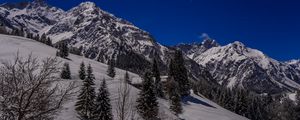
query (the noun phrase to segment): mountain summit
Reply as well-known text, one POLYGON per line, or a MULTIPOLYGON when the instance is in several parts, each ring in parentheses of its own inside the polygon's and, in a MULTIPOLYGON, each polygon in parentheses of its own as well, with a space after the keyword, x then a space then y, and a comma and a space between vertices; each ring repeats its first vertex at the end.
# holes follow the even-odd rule
POLYGON ((299 79, 300 72, 296 65, 292 66, 292 62, 289 64, 277 61, 269 57, 260 51, 253 49, 249 48, 242 43, 238 41, 229 44, 224 46, 218 46, 216 45, 213 47, 210 46, 213 41, 205 42, 203 43, 207 43, 209 47, 204 44, 200 44, 195 48, 209 48, 207 49, 191 49, 185 52, 194 60, 199 64, 206 67, 217 81, 220 84, 229 87, 238 87, 247 89, 261 93, 276 93, 280 92, 285 91, 295 90, 300 88, 300 77, 299 79))
POLYGON ((187 56, 192 59, 196 57, 197 56, 198 56, 207 50, 214 47, 218 47, 220 46, 218 42, 216 40, 212 39, 206 34, 204 34, 203 36, 202 34, 203 41, 200 43, 185 44, 181 44, 174 46, 176 47, 183 51, 187 56))

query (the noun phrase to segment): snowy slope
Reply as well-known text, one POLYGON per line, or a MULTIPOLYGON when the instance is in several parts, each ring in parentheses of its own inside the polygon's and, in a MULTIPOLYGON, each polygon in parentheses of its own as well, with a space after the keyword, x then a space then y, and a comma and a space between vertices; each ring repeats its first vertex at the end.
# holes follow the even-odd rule
MULTIPOLYGON (((236 86, 247 89, 252 90, 256 92, 263 93, 276 93, 284 91, 292 91, 300 88, 300 77, 299 64, 297 64, 297 61, 292 61, 288 64, 286 63, 280 62, 269 57, 262 52, 255 49, 249 48, 240 42, 237 41, 224 46, 217 46, 211 47, 203 51, 203 49, 199 49, 195 52, 193 48, 185 53, 190 54, 197 53, 197 56, 193 56, 193 60, 194 60, 199 64, 206 67, 212 75, 220 84, 231 88, 236 86)), ((204 44, 200 44, 197 48, 205 48, 204 44)))
MULTIPOLYGON (((204 98, 197 96, 193 95, 185 100, 184 107, 184 112, 182 115, 183 118, 187 120, 244 120, 245 118, 239 116, 229 111, 222 108, 216 104, 204 98)), ((0 59, 2 60, 7 59, 5 60, 11 59, 15 56, 17 51, 19 51, 20 55, 25 56, 31 53, 41 59, 47 57, 54 57, 55 55, 56 49, 50 47, 32 40, 24 38, 13 36, 0 35, 0 59)), ((111 95, 113 106, 115 109, 117 94, 117 89, 120 83, 119 77, 121 79, 126 72, 120 69, 116 69, 117 73, 116 78, 114 79, 109 78, 106 74, 107 65, 79 56, 73 55, 72 54, 69 56, 70 60, 59 59, 70 64, 72 75, 73 80, 65 80, 61 82, 75 81, 79 85, 81 84, 81 80, 78 80, 77 73, 79 66, 79 64, 83 61, 92 65, 96 79, 96 86, 99 86, 101 79, 106 78, 111 95)), ((66 103, 56 119, 57 120, 77 120, 75 111, 74 110, 74 106, 76 99, 76 94, 71 100, 66 103)), ((171 113, 168 109, 168 105, 167 101, 159 99, 160 110, 160 114, 164 119, 168 120, 172 120, 177 119, 171 113)), ((139 90, 135 88, 131 87, 131 95, 132 99, 135 99, 139 90)), ((130 72, 130 78, 141 80, 139 76, 130 72)))

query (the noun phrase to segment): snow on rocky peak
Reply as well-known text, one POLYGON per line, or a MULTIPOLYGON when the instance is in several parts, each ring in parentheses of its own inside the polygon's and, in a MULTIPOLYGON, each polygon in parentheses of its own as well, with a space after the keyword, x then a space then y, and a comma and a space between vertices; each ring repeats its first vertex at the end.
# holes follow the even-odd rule
POLYGON ((96 6, 97 5, 93 2, 88 1, 86 2, 79 3, 81 4, 79 6, 87 8, 95 8, 96 6))
POLYGON ((300 60, 291 60, 284 63, 288 64, 297 69, 300 71, 300 60))
POLYGON ((67 40, 70 46, 78 48, 82 48, 85 56, 94 59, 98 58, 102 59, 106 61, 111 58, 112 54, 116 55, 116 50, 119 50, 121 46, 124 51, 130 51, 134 52, 143 56, 149 60, 153 57, 152 52, 154 52, 161 56, 163 55, 163 51, 161 51, 162 46, 156 43, 148 32, 146 32, 136 27, 132 24, 120 18, 118 18, 111 14, 102 10, 95 5, 95 3, 89 2, 85 2, 67 11, 66 17, 61 20, 50 28, 48 30, 47 34, 56 42, 67 40))
MULTIPOLYGON (((238 41, 234 42, 224 46, 216 46, 209 48, 205 50, 201 49, 192 49, 184 52, 194 56, 190 57, 201 65, 206 67, 210 72, 215 79, 221 84, 230 87, 235 87, 237 86, 251 90, 261 93, 276 93, 289 90, 294 90, 300 88, 300 74, 299 69, 288 64, 280 62, 269 57, 260 51, 255 49, 248 48, 242 43, 238 41)), ((198 44, 197 48, 202 48, 206 45, 202 44, 198 44)), ((212 39, 210 42, 204 41, 208 43, 213 43, 212 39)))
POLYGON ((28 2, 24 8, 14 7, 17 5, 10 5, 13 9, 9 9, 5 7, 0 7, 0 18, 8 29, 20 29, 24 27, 25 31, 37 34, 41 34, 45 33, 52 38, 52 42, 56 43, 60 41, 68 41, 71 47, 80 48, 82 49, 85 56, 94 59, 101 54, 105 54, 107 56, 101 56, 106 62, 116 51, 121 46, 127 51, 131 51, 146 57, 144 59, 149 59, 153 57, 153 51, 162 58, 163 52, 162 50, 168 49, 155 42, 149 33, 142 30, 130 23, 107 12, 102 10, 92 2, 84 2, 66 12, 58 8, 53 7, 49 5, 43 0, 35 0, 29 4, 28 2))
POLYGON ((48 5, 42 0, 36 0, 30 3, 22 3, 8 4, 1 6, 0 7, 0 13, 6 13, 4 14, 0 14, 0 18, 6 27, 10 30, 15 29, 19 29, 24 28, 25 31, 30 32, 36 34, 41 31, 41 30, 54 24, 59 20, 64 17, 64 11, 60 9, 48 5))
POLYGON ((197 56, 198 56, 204 52, 205 51, 211 48, 220 46, 218 42, 213 39, 209 38, 207 34, 203 34, 202 37, 203 38, 205 39, 200 43, 184 44, 179 44, 174 47, 176 47, 182 50, 189 58, 193 59, 197 56))
POLYGON ((84 3, 80 3, 77 7, 75 7, 70 10, 69 9, 69 13, 72 13, 76 15, 80 14, 83 15, 87 16, 99 13, 100 12, 95 10, 100 9, 96 7, 95 3, 91 2, 82 2, 84 3))
POLYGON ((207 39, 204 39, 204 42, 203 40, 202 44, 204 47, 209 49, 209 48, 221 46, 218 44, 220 43, 216 43, 218 42, 213 39, 209 39, 211 38, 207 39))
MULTIPOLYGON (((137 73, 142 73, 145 68, 150 67, 150 63, 154 58, 158 60, 162 73, 166 73, 168 61, 171 58, 172 50, 156 42, 152 36, 147 32, 135 26, 131 23, 101 9, 91 2, 85 2, 67 11, 64 11, 58 8, 52 7, 49 5, 41 5, 40 7, 14 8, 14 10, 10 9, 5 9, 4 7, 0 7, 0 19, 4 21, 6 27, 12 28, 23 28, 28 32, 41 34, 46 33, 51 39, 54 44, 58 44, 61 42, 67 42, 72 49, 79 49, 84 56, 105 63, 114 56, 114 58, 117 58, 121 61, 117 61, 118 65, 122 65, 124 67, 130 67, 130 70, 137 73), (15 15, 11 17, 7 17, 7 15, 15 15), (130 59, 130 61, 124 61, 130 59)), ((193 76, 199 76, 202 69, 194 66, 200 66, 193 61, 193 65, 189 64, 188 67, 193 67, 194 71, 193 76)), ((36 0, 35 3, 28 3, 38 5, 36 0)))
POLYGON ((48 4, 44 1, 46 0, 34 0, 31 4, 32 7, 46 7, 47 5, 48 4))

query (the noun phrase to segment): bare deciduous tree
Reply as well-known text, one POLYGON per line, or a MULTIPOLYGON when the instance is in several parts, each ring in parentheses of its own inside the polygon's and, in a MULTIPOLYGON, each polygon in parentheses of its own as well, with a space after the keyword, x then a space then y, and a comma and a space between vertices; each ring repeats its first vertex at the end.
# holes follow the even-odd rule
MULTIPOLYGON (((136 118, 136 111, 134 105, 135 102, 134 101, 130 95, 130 93, 131 89, 129 84, 127 84, 127 81, 123 80, 122 79, 120 85, 118 89, 117 107, 116 109, 117 115, 118 120, 132 120, 136 118)), ((126 78, 126 75, 125 76, 126 78)))
POLYGON ((56 76, 59 74, 59 69, 58 67, 60 63, 56 58, 47 58, 40 61, 35 57, 31 55, 25 58, 20 57, 18 53, 13 61, 5 61, 1 62, 0 69, 0 119, 3 120, 52 120, 57 112, 62 106, 62 105, 69 97, 72 93, 74 87, 73 83, 63 85, 59 84, 60 78, 56 76))

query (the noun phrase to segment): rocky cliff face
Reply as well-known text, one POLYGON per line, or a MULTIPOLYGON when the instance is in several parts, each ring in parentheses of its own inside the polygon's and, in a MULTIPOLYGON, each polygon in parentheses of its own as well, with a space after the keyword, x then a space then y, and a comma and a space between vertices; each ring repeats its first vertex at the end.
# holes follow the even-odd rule
POLYGON ((203 44, 198 44, 197 49, 184 50, 192 59, 209 70, 213 77, 217 80, 219 84, 232 88, 233 87, 240 87, 258 92, 259 93, 276 93, 284 91, 291 91, 299 88, 300 78, 299 79, 300 73, 298 68, 286 63, 280 62, 271 58, 264 54, 260 51, 246 47, 243 43, 237 41, 224 46, 218 46, 215 41, 211 41, 207 43, 206 39, 203 44), (211 44, 208 43, 215 43, 211 44))

